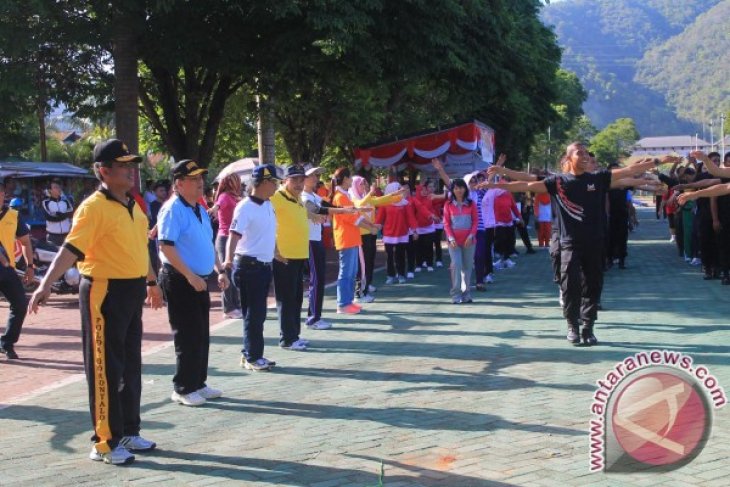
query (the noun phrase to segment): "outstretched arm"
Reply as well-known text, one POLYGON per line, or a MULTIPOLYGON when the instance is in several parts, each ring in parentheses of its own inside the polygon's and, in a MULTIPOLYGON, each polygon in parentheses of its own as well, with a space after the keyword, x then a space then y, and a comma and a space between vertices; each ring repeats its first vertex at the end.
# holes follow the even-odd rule
POLYGON ((525 172, 518 171, 510 169, 500 166, 490 166, 487 171, 488 176, 501 175, 506 176, 516 181, 536 181, 538 176, 525 172))
POLYGON ((690 183, 682 184, 675 186, 675 189, 679 191, 687 189, 702 189, 721 184, 722 181, 718 178, 714 179, 705 179, 698 181, 690 183))
POLYGON ((720 178, 730 178, 730 168, 726 167, 720 167, 716 164, 702 151, 695 151, 690 154, 697 159, 703 162, 709 173, 714 176, 720 178))
POLYGON ((548 192, 544 182, 540 181, 527 182, 523 181, 519 181, 517 182, 487 183, 480 184, 477 188, 484 189, 502 189, 514 193, 526 192, 539 193, 546 193, 548 192))
POLYGON ((680 205, 684 205, 688 201, 689 201, 704 197, 710 197, 721 196, 730 194, 730 184, 718 184, 711 187, 692 192, 679 194, 678 201, 680 205))
POLYGON ((443 181, 447 188, 451 186, 451 180, 445 171, 442 164, 440 160, 435 158, 430 162, 434 168, 438 173, 442 181, 443 181))
POLYGON ((626 188, 632 187, 647 186, 660 186, 663 184, 661 182, 653 180, 649 180, 641 178, 623 178, 625 179, 612 180, 611 185, 611 189, 626 188))
POLYGON ((612 177, 612 182, 616 180, 636 176, 654 167, 657 167, 662 164, 676 161, 678 159, 676 156, 666 155, 661 158, 653 159, 644 159, 639 162, 623 168, 613 170, 611 173, 612 177))

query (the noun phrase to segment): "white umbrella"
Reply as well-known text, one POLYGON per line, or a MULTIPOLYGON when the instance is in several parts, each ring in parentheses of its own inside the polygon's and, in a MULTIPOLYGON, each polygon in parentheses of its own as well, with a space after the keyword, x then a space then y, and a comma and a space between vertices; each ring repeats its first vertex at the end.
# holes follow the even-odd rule
POLYGON ((219 181, 223 178, 231 174, 238 174, 241 179, 249 178, 253 170, 259 163, 259 158, 243 158, 229 164, 222 169, 215 179, 215 181, 219 181))

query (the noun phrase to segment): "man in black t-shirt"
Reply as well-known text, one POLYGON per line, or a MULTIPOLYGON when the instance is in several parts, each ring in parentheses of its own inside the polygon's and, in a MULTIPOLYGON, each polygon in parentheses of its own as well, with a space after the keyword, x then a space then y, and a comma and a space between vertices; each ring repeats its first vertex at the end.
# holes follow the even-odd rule
POLYGON ((730 275, 728 275, 728 266, 730 266, 730 234, 725 229, 726 225, 724 221, 730 222, 730 217, 728 213, 728 202, 725 198, 726 193, 721 190, 730 180, 730 168, 726 162, 720 168, 720 153, 714 152, 706 155, 700 151, 695 151, 690 155, 701 161, 702 165, 708 172, 699 174, 694 183, 675 186, 680 190, 693 188, 697 189, 712 186, 708 195, 707 190, 695 192, 701 196, 683 194, 682 202, 697 199, 699 222, 701 256, 705 274, 705 279, 712 279, 722 272, 722 284, 730 284, 730 275), (712 200, 706 197, 721 196, 716 201, 712 200))
POLYGON ((556 217, 560 231, 560 281, 564 302, 563 313, 568 323, 568 341, 575 345, 591 346, 598 343, 593 331, 603 279, 603 265, 602 258, 605 229, 605 216, 601 215, 605 208, 605 199, 612 181, 634 176, 662 163, 674 161, 674 157, 666 156, 662 159, 647 160, 611 172, 605 169, 590 173, 593 163, 585 146, 577 141, 566 148, 567 173, 549 176, 540 182, 503 183, 489 186, 514 192, 529 191, 535 193, 548 193, 554 197, 558 211, 556 217))

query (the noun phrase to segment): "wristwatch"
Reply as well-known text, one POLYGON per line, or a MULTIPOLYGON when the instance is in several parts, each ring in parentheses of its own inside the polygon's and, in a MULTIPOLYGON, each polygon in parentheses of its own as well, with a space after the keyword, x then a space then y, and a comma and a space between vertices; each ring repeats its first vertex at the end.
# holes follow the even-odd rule
POLYGON ((156 284, 158 284, 156 280, 149 280, 151 281, 146 281, 146 286, 149 287, 153 287, 158 285, 156 284))

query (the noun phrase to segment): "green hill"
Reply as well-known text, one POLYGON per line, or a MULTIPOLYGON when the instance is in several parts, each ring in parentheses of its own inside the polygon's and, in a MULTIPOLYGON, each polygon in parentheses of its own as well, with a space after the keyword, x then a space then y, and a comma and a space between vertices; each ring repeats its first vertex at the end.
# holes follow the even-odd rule
POLYGON ((637 69, 646 52, 661 45, 680 34, 702 14, 716 6, 721 0, 570 0, 551 4, 543 10, 545 23, 553 26, 563 49, 563 67, 577 73, 589 94, 584 110, 599 129, 620 117, 633 117, 642 136, 695 132, 695 123, 679 118, 665 95, 664 87, 654 84, 642 84, 636 80, 637 69))
POLYGON ((649 50, 638 64, 637 80, 656 90, 667 94, 667 100, 680 117, 698 122, 706 121, 712 117, 717 124, 719 112, 730 112, 730 77, 727 69, 730 62, 730 27, 726 24, 730 16, 730 0, 725 0, 707 12, 698 17, 696 21, 683 32, 664 43, 649 50))

